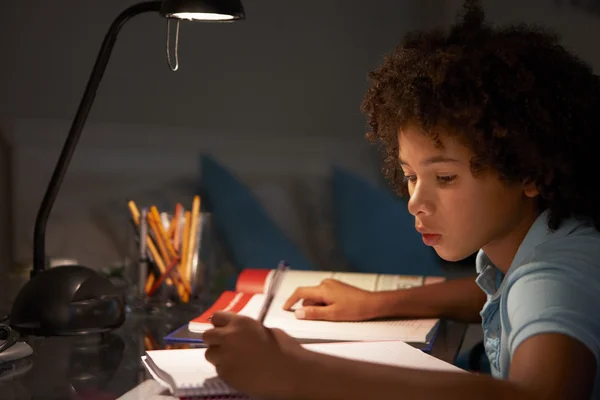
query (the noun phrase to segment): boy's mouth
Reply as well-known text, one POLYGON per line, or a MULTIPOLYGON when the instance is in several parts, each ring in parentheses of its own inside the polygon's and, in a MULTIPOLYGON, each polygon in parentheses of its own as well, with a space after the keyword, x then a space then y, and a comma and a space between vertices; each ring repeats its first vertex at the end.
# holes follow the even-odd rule
POLYGON ((435 246, 439 242, 441 238, 441 234, 437 234, 423 233, 422 236, 423 241, 425 245, 430 246, 435 246))

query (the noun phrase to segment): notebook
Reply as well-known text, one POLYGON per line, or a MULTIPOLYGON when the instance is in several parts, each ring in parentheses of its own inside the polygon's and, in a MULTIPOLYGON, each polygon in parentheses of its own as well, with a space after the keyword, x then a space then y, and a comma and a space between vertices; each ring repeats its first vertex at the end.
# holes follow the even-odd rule
MULTIPOLYGON (((153 378, 168 390, 175 397, 218 398, 247 398, 220 380, 213 365, 205 360, 205 348, 193 349, 155 350, 148 350, 142 358, 143 364, 153 378)), ((303 344, 305 348, 313 351, 343 358, 396 366, 409 367, 423 370, 464 371, 453 365, 433 357, 401 341, 380 341, 378 342, 350 342, 303 344)))
MULTIPOLYGON (((338 280, 365 290, 374 291, 397 290, 441 282, 446 279, 442 277, 408 276, 399 275, 344 272, 292 270, 285 272, 263 324, 268 327, 279 328, 297 339, 357 341, 400 340, 407 342, 425 344, 431 342, 439 324, 439 319, 389 319, 355 322, 340 322, 301 320, 297 319, 292 311, 283 310, 283 304, 298 286, 316 286, 324 279, 329 278, 338 280)), ((209 319, 216 311, 225 310, 254 318, 258 316, 266 297, 265 292, 275 270, 263 269, 245 269, 239 275, 235 291, 225 291, 208 310, 188 323, 189 332, 201 333, 213 327, 209 319)))

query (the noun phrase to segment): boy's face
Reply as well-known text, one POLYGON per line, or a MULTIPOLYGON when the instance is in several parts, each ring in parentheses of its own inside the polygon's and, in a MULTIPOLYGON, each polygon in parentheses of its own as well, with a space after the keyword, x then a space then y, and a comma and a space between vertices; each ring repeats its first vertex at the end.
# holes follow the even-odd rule
POLYGON ((482 248, 495 263, 494 258, 504 259, 503 253, 512 252, 512 258, 531 223, 535 218, 535 209, 533 199, 537 193, 534 188, 514 183, 510 184, 500 180, 495 171, 481 172, 476 178, 471 174, 470 161, 474 155, 472 151, 450 136, 439 135, 443 148, 436 146, 435 142, 414 127, 409 126, 400 130, 398 135, 400 164, 407 181, 409 194, 408 210, 415 218, 415 227, 422 234, 425 244, 432 246, 441 258, 450 261, 461 260, 482 248))

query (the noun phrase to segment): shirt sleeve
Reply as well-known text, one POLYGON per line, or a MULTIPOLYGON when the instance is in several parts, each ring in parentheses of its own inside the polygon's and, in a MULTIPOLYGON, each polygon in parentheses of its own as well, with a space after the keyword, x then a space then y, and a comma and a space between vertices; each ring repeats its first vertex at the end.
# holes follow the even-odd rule
POLYGON ((546 263, 536 263, 537 265, 524 266, 523 273, 507 288, 505 314, 502 319, 506 321, 507 341, 507 348, 512 358, 516 350, 523 341, 535 335, 546 333, 560 333, 580 341, 594 354, 598 366, 600 364, 600 271, 594 268, 589 277, 582 273, 582 269, 553 265, 546 263))

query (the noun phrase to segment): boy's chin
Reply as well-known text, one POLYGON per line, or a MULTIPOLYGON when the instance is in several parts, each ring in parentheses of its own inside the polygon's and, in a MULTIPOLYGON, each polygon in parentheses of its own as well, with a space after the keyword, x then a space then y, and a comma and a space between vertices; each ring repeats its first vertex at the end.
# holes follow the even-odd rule
POLYGON ((448 262, 456 262, 461 261, 467 258, 473 254, 473 252, 450 250, 438 248, 434 247, 435 250, 439 257, 448 262))

